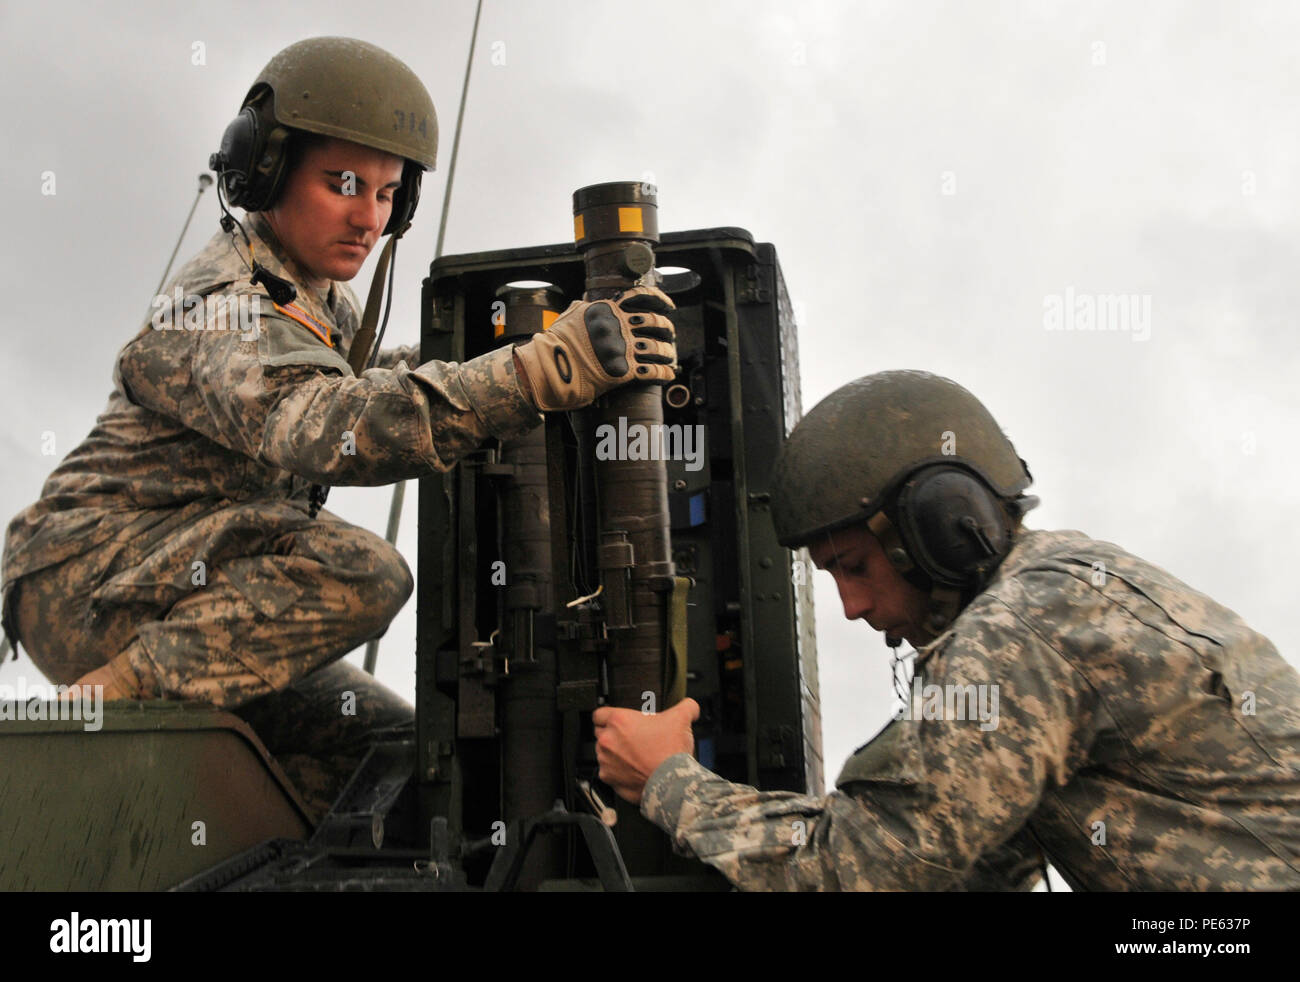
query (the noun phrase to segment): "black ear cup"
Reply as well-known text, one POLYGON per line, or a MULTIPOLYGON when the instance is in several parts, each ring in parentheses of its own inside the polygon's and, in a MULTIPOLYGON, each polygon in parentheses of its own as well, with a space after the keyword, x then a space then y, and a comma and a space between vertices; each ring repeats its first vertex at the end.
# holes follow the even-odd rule
POLYGON ((917 566, 938 585, 968 590, 981 588, 1009 550, 1011 523, 1000 499, 977 475, 960 467, 938 464, 917 470, 899 489, 894 506, 896 524, 905 547, 917 566))
POLYGON ((244 107, 223 133, 220 150, 209 158, 209 166, 217 172, 228 204, 250 211, 260 211, 272 203, 284 179, 288 160, 289 129, 276 124, 268 109, 267 100, 262 100, 244 107))
POLYGON ((226 199, 230 205, 243 207, 246 199, 254 155, 259 139, 257 114, 253 107, 245 107, 226 128, 222 137, 219 151, 210 156, 209 167, 216 172, 226 199))

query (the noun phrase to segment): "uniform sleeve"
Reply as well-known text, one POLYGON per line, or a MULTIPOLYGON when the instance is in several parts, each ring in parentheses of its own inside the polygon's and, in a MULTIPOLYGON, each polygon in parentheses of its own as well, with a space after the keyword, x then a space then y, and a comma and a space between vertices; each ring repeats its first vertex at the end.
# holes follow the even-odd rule
POLYGON ((931 654, 921 688, 914 687, 910 718, 896 720, 851 758, 838 782, 840 789, 821 799, 787 792, 764 792, 727 782, 682 753, 664 762, 645 785, 642 812, 670 835, 677 850, 716 867, 737 887, 748 890, 944 890, 976 884, 993 870, 989 860, 1022 830, 1048 787, 1064 785, 1086 760, 1096 713, 1092 691, 1053 647, 1001 600, 987 596, 973 603, 931 654))
POLYGON ((416 344, 385 349, 381 349, 378 356, 374 367, 391 370, 395 369, 399 362, 405 361, 411 369, 420 365, 420 345, 416 344))
POLYGON ((971 868, 965 877, 950 889, 969 892, 1031 892, 1042 878, 1043 854, 1032 835, 1025 828, 1005 844, 994 848, 980 857, 971 868))
POLYGON ((225 447, 317 483, 332 485, 382 485, 446 470, 489 437, 505 438, 530 429, 542 418, 520 390, 509 347, 460 364, 432 361, 413 369, 395 364, 394 369, 369 369, 356 378, 344 359, 302 326, 275 313, 261 313, 256 330, 146 331, 124 350, 118 361, 119 374, 133 401, 185 424, 225 447))

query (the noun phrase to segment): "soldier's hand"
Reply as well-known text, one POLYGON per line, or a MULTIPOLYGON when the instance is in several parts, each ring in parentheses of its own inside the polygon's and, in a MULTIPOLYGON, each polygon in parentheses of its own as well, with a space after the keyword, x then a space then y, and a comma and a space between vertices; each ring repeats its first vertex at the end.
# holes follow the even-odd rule
POLYGON ((584 407, 609 390, 632 381, 672 381, 676 372, 675 329, 665 314, 675 306, 669 297, 657 288, 633 287, 614 301, 575 302, 546 329, 513 351, 524 368, 535 406, 542 411, 569 410, 584 407))
POLYGON ((640 802, 645 783, 662 762, 677 753, 694 753, 694 741, 691 724, 699 718, 699 706, 692 698, 687 698, 662 713, 652 714, 636 710, 601 707, 592 714, 595 728, 597 761, 600 765, 599 777, 623 799, 635 804, 640 802))

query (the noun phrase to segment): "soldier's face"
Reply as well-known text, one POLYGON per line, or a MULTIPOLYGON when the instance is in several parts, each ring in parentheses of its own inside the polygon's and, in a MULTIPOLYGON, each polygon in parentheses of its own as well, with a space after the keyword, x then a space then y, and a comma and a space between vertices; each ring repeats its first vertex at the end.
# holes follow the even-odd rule
POLYGON ((352 280, 379 239, 391 215, 394 194, 401 183, 403 161, 399 157, 343 140, 330 139, 308 149, 289 178, 275 206, 267 211, 268 220, 279 239, 315 287, 325 288, 330 280, 352 280))
POLYGON ((902 638, 918 648, 928 637, 921 628, 928 604, 927 594, 906 581, 888 561, 879 542, 866 525, 859 525, 827 536, 809 546, 810 556, 818 568, 830 571, 839 590, 846 618, 866 620, 872 629, 902 638))

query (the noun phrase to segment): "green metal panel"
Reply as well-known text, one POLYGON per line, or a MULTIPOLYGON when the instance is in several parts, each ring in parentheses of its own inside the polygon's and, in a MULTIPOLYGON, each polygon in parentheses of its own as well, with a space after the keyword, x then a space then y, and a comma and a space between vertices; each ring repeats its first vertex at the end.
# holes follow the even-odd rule
POLYGON ((802 413, 793 311, 773 245, 760 242, 755 248, 753 263, 733 265, 728 311, 729 355, 732 360, 732 429, 735 448, 738 519, 741 543, 748 635, 759 649, 745 680, 751 684, 754 783, 761 787, 781 787, 822 795, 824 783, 820 729, 820 701, 816 661, 810 564, 792 576, 791 562, 777 541, 770 514, 771 470, 786 436, 802 413))
POLYGON ((81 720, 6 719, 0 727, 0 890, 162 890, 274 836, 304 839, 312 828, 302 801, 246 723, 231 715, 197 704, 151 702, 105 706, 100 730, 88 731, 81 720))

